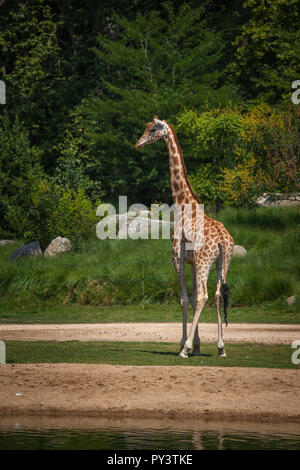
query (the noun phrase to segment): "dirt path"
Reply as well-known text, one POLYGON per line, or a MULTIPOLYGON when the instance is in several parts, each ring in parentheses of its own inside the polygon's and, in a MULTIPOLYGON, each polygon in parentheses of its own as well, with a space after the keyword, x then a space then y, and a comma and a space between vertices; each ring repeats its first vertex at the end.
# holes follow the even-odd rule
MULTIPOLYGON (((121 366, 86 364, 8 364, 0 366, 0 415, 37 415, 68 416, 72 415, 117 417, 170 418, 199 418, 219 420, 250 420, 258 422, 291 422, 300 423, 300 375, 299 370, 215 367, 165 366, 121 366)), ((113 323, 115 324, 0 325, 0 340, 48 340, 65 341, 74 340, 89 341, 93 340, 179 342, 181 335, 181 325, 177 323, 113 323)), ((261 342, 270 344, 289 343, 300 338, 300 325, 256 324, 230 324, 224 331, 225 342, 261 342)), ((203 342, 215 342, 217 338, 217 328, 216 324, 200 323, 200 335, 203 342)))
MULTIPOLYGON (((0 324, 0 339, 4 340, 18 340, 35 341, 39 340, 52 341, 67 341, 71 340, 90 341, 140 341, 163 342, 179 342, 181 337, 181 323, 113 323, 99 324, 50 324, 46 325, 38 324, 31 325, 9 324, 0 324)), ((227 327, 223 328, 224 342, 255 342, 269 344, 290 344, 295 340, 300 340, 300 325, 280 324, 244 324, 232 323, 227 327)), ((200 337, 203 342, 217 342, 217 325, 212 323, 203 323, 201 322, 199 326, 200 337)))
POLYGON ((260 422, 300 422, 300 375, 298 370, 267 369, 251 368, 168 366, 121 366, 86 364, 18 364, 18 365, 0 365, 0 415, 41 415, 64 416, 72 415, 118 417, 172 418, 195 418, 233 420, 250 420, 260 422))

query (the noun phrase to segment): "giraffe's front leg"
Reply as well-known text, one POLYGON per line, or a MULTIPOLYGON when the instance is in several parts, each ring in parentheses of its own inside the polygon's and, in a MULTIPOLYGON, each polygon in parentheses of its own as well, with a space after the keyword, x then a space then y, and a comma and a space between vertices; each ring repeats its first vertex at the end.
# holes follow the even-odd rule
POLYGON ((185 344, 187 339, 187 313, 189 304, 189 300, 188 296, 186 292, 182 292, 180 301, 182 309, 182 336, 180 344, 180 353, 184 347, 185 344))
POLYGON ((201 273, 199 273, 199 279, 197 279, 197 300, 195 305, 195 309, 194 316, 188 337, 183 349, 180 354, 181 357, 186 358, 188 357, 188 352, 192 347, 193 341, 198 323, 202 310, 208 298, 207 293, 206 279, 203 281, 201 278, 201 273))
POLYGON ((180 302, 182 310, 182 335, 180 345, 180 354, 183 349, 187 339, 187 314, 189 303, 189 298, 187 294, 185 272, 184 263, 183 248, 177 239, 173 238, 173 262, 175 269, 177 273, 180 286, 180 302))
POLYGON ((192 347, 192 340, 188 338, 185 342, 179 355, 180 357, 184 358, 188 358, 188 354, 192 347))

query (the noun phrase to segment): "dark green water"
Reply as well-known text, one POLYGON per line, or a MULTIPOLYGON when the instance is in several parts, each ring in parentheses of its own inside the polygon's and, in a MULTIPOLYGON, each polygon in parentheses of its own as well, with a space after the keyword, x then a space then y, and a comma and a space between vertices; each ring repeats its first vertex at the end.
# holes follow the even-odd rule
POLYGON ((179 422, 175 420, 171 422, 160 421, 126 420, 119 421, 98 419, 69 419, 65 421, 61 419, 56 420, 52 418, 47 422, 47 418, 31 420, 21 419, 11 417, 3 423, 0 420, 0 450, 85 450, 89 449, 100 450, 171 450, 214 450, 218 449, 222 450, 300 450, 300 425, 260 425, 253 423, 232 424, 216 423, 179 422))

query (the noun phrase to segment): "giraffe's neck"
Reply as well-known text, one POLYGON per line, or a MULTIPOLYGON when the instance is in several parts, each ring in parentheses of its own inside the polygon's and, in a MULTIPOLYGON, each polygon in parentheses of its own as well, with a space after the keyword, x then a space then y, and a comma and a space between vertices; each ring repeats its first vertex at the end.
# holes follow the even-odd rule
POLYGON ((171 188, 172 192, 173 202, 180 205, 190 203, 196 201, 200 203, 199 199, 194 193, 189 183, 185 165, 184 162, 182 152, 175 133, 171 126, 167 126, 169 127, 166 140, 167 145, 169 154, 170 176, 171 188))

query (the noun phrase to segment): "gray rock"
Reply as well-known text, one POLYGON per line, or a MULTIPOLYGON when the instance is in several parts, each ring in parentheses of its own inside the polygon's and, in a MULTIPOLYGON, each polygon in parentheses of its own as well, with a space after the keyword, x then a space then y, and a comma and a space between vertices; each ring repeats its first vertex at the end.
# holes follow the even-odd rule
POLYGON ((298 297, 295 295, 291 296, 286 299, 287 304, 289 305, 293 305, 297 303, 298 304, 300 302, 298 297))
POLYGON ((44 253, 44 256, 55 256, 59 253, 66 252, 71 250, 71 243, 69 239, 67 238, 58 237, 54 239, 53 239, 47 248, 44 253))
MULTIPOLYGON (((147 217, 145 218, 150 217, 150 211, 142 209, 136 209, 138 210, 129 211, 127 212, 127 216, 129 217, 133 217, 135 218, 136 216, 147 217)), ((121 216, 126 214, 126 213, 122 214, 119 215, 121 216)))
POLYGON ((247 251, 243 246, 239 245, 234 245, 233 256, 245 256, 247 253, 247 251))
POLYGON ((4 246, 9 244, 13 244, 15 242, 12 240, 0 240, 0 246, 4 246))
POLYGON ((130 238, 151 238, 151 233, 155 234, 158 239, 163 230, 164 236, 168 238, 170 234, 173 224, 167 221, 157 219, 153 219, 146 217, 138 216, 140 217, 130 218, 128 216, 127 223, 119 218, 120 224, 119 232, 116 238, 122 238, 126 236, 130 238))
POLYGON ((300 194, 295 194, 289 195, 291 194, 273 193, 264 193, 263 195, 256 199, 255 203, 260 207, 261 207, 284 206, 300 204, 300 194))
MULTIPOLYGON (((124 213, 108 216, 104 219, 102 219, 107 230, 106 234, 111 233, 112 237, 116 235, 117 239, 128 238, 151 238, 151 228, 154 234, 163 234, 166 238, 170 237, 170 231, 172 230, 174 223, 167 220, 156 219, 156 218, 151 219, 151 212, 144 210, 137 210, 137 212, 131 211, 124 213)), ((101 240, 102 236, 101 230, 96 228, 97 235, 101 240)))
POLYGON ((30 243, 25 245, 16 250, 11 254, 10 258, 11 262, 20 257, 33 256, 35 256, 42 255, 42 251, 39 242, 32 242, 30 243))

